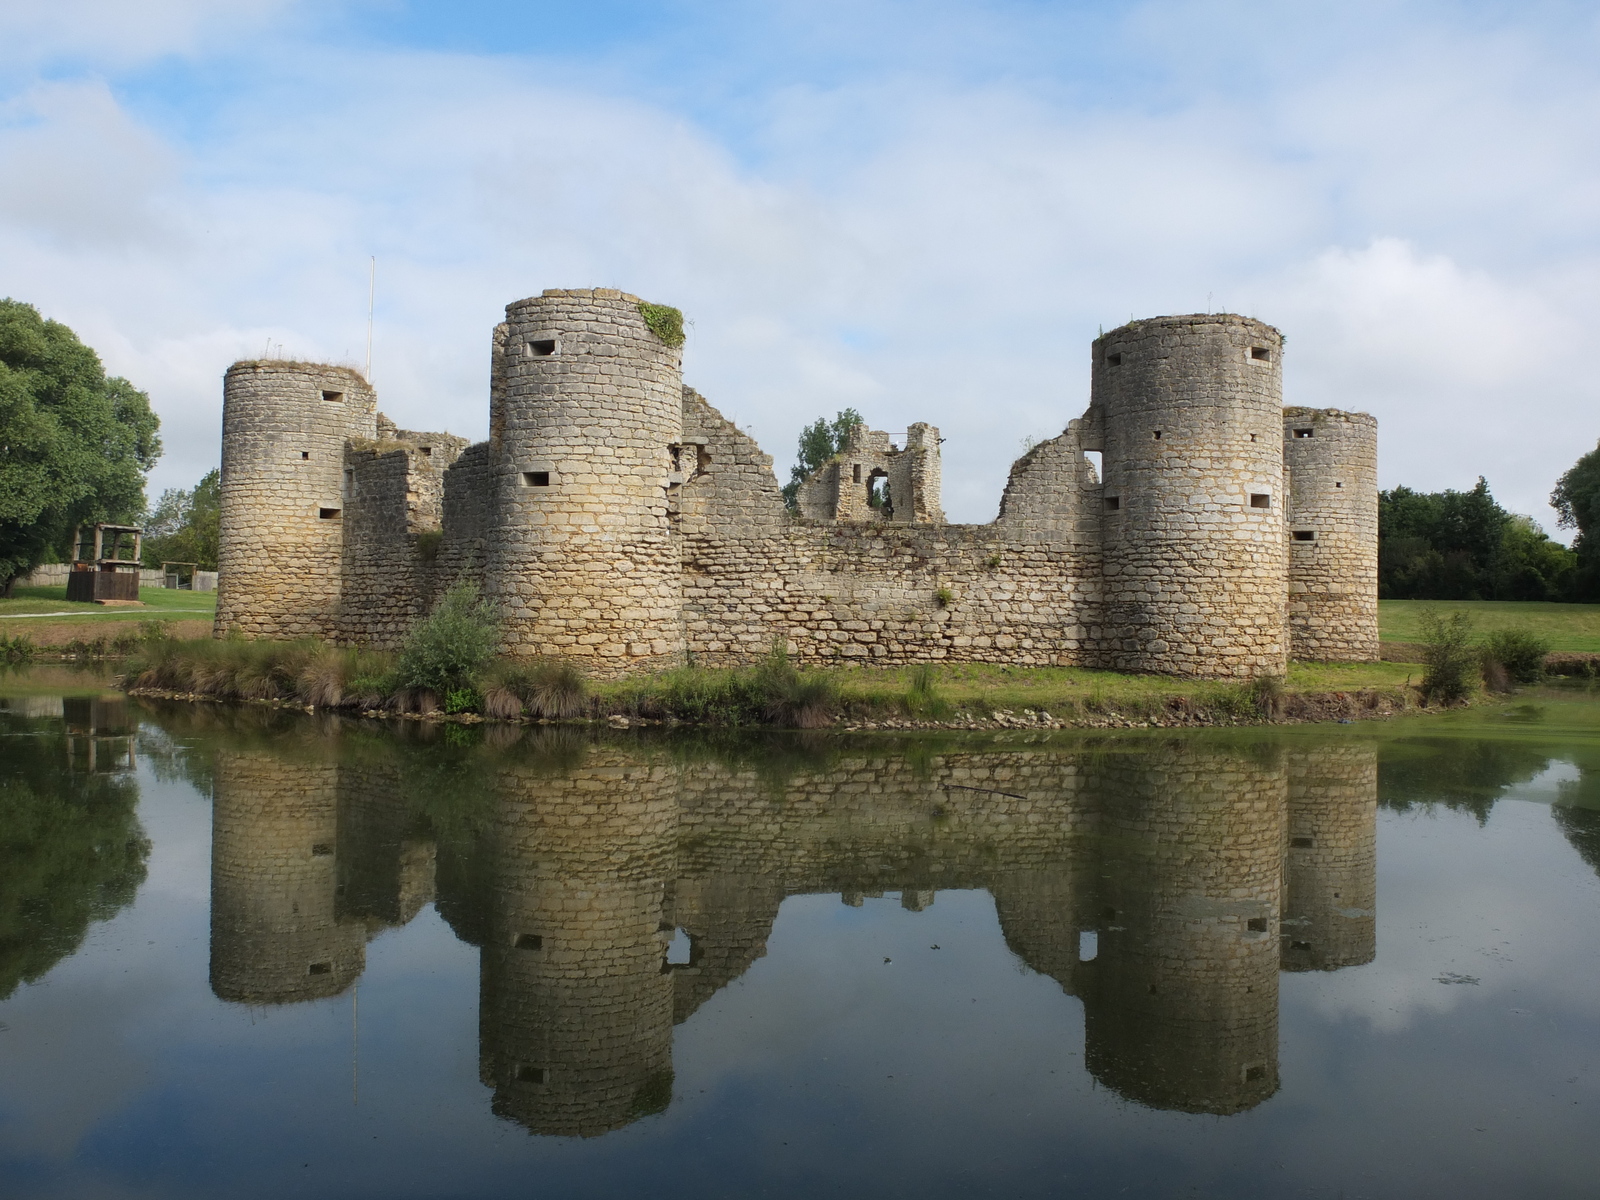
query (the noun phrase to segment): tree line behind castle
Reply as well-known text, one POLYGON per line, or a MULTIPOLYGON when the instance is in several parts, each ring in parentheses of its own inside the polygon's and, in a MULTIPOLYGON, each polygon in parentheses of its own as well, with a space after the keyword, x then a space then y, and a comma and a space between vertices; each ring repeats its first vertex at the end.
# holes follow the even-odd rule
MULTIPOLYGON (((220 473, 212 470, 192 488, 169 488, 147 509, 141 481, 161 452, 157 420, 144 394, 125 380, 106 377, 96 355, 63 324, 42 319, 33 307, 11 300, 0 302, 0 474, 10 503, 0 514, 0 587, 6 588, 40 564, 67 558, 74 527, 97 521, 137 523, 145 526, 144 559, 149 568, 166 561, 194 562, 207 571, 217 566, 220 516, 220 473)), ((1551 500, 1564 525, 1579 532, 1573 551, 1549 539, 1531 518, 1507 512, 1495 502, 1484 479, 1470 490, 1419 493, 1403 486, 1379 494, 1379 597, 1426 600, 1539 600, 1600 602, 1600 451, 1591 451, 1561 478, 1551 500)), ((800 483, 846 449, 850 430, 863 420, 853 409, 820 419, 803 431, 784 501, 794 509, 800 483)), ((893 502, 880 482, 868 503, 893 502)))

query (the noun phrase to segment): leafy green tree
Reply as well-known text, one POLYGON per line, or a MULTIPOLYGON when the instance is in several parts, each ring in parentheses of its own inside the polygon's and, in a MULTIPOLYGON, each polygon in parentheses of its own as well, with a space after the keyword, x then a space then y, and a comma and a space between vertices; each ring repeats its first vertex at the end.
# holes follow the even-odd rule
POLYGON ((798 488, 815 471, 845 449, 852 429, 864 420, 854 408, 845 408, 831 422, 823 416, 804 428, 799 435, 796 462, 791 471, 791 481, 781 489, 785 502, 792 511, 798 507, 798 488))
POLYGON ((1577 557, 1572 586, 1573 599, 1587 601, 1600 600, 1600 446, 1584 455, 1559 479, 1549 501, 1559 516, 1558 524, 1565 528, 1574 528, 1579 532, 1573 547, 1577 557))
POLYGON ((141 520, 146 532, 143 547, 144 566, 158 569, 163 562, 193 562, 202 570, 216 570, 220 531, 220 471, 214 468, 192 489, 166 489, 156 504, 141 520))
POLYGON ((1473 490, 1419 493, 1403 486, 1379 494, 1379 596, 1386 599, 1484 600, 1559 600, 1568 598, 1575 561, 1571 551, 1550 539, 1531 517, 1509 513, 1494 500, 1486 480, 1480 477, 1473 490))
POLYGON ((64 324, 44 320, 32 306, 8 299, 0 300, 0 589, 7 595, 17 578, 66 552, 75 525, 94 521, 132 522, 144 509, 144 478, 161 452, 157 420, 146 395, 124 379, 107 377, 97 355, 64 324))
POLYGON ((150 844, 136 818, 137 786, 131 775, 62 770, 70 750, 63 730, 11 718, 0 722, 0 733, 9 734, 7 755, 0 757, 0 1001, 9 996, 19 983, 36 981, 80 945, 91 922, 109 919, 130 902, 144 879, 150 844))

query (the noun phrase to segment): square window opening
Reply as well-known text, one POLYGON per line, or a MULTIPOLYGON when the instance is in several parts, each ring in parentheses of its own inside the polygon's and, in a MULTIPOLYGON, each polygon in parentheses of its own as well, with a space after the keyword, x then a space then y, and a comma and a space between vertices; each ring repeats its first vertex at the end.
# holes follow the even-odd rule
POLYGON ((696 958, 692 936, 684 928, 676 928, 666 950, 665 960, 666 966, 691 966, 696 958))
POLYGON ((1263 362, 1267 362, 1271 361, 1272 355, 1272 351, 1266 347, 1252 347, 1250 353, 1251 361, 1263 362))
POLYGON ((419 451, 422 455, 431 457, 432 447, 430 446, 419 446, 419 451))
POLYGON ((1334 485, 1336 489, 1342 489, 1342 482, 1338 482, 1336 481, 1334 485))
POLYGON ((1255 933, 1265 933, 1268 929, 1268 925, 1267 918, 1263 917, 1247 918, 1247 931, 1255 933))
POLYGON ((1106 511, 1118 511, 1120 508, 1120 497, 1114 496, 1109 496, 1104 498, 1104 504, 1106 511))
POLYGON ((860 464, 854 464, 853 469, 853 482, 858 484, 862 482, 862 468, 860 464))
POLYGON ((1108 365, 1114 367, 1122 365, 1123 360, 1123 356, 1120 352, 1107 354, 1105 361, 1108 365))
POLYGON ((1162 430, 1154 430, 1153 433, 1153 440, 1161 440, 1162 436, 1162 430))
POLYGON ((1079 962, 1087 962, 1094 961, 1098 952, 1098 933, 1094 930, 1084 930, 1079 933, 1078 956, 1079 962))
POLYGON ((557 343, 555 339, 535 339, 527 341, 527 352, 529 357, 538 357, 553 356, 557 350, 557 343))
POLYGON ((515 937, 513 945, 518 949, 537 951, 542 949, 542 935, 530 933, 520 933, 515 937))
POLYGON ((1305 530, 1294 530, 1292 536, 1295 541, 1304 542, 1311 542, 1316 539, 1316 535, 1315 531, 1305 530))
POLYGON ((309 460, 310 456, 309 451, 301 451, 301 460, 309 460))
POLYGON ((1249 435, 1251 442, 1256 442, 1258 439, 1258 435, 1254 433, 1249 435))
POLYGON ((544 1068, 522 1063, 517 1063, 514 1069, 515 1082, 541 1084, 548 1081, 548 1071, 544 1068))
POLYGON ((1244 1082, 1250 1082, 1259 1081, 1265 1077, 1265 1067, 1261 1065, 1251 1065, 1244 1068, 1243 1072, 1244 1082))
POLYGON ((1293 430, 1293 437, 1298 439, 1314 437, 1314 429, 1310 428, 1297 428, 1293 430))
POLYGON ((546 488, 550 486, 550 472, 546 471, 522 472, 522 484, 527 487, 546 488))
POLYGON ((313 857, 322 857, 331 856, 334 852, 332 844, 328 843, 317 843, 312 846, 311 853, 313 857))
POLYGON ((336 508, 330 508, 324 507, 319 509, 319 519, 326 520, 335 520, 340 518, 342 509, 336 508))
POLYGON ((343 401, 346 393, 338 391, 323 390, 321 393, 322 399, 326 402, 338 403, 343 401))
POLYGON ((1270 494, 1260 493, 1250 494, 1249 506, 1256 509, 1271 509, 1271 499, 1270 494))
POLYGON ((1309 941, 1297 940, 1291 942, 1291 949, 1297 951, 1303 951, 1308 952, 1312 950, 1312 945, 1309 941))
POLYGON ((1314 848, 1314 838, 1307 836, 1291 837, 1290 845, 1294 848, 1314 848))
POLYGON ((332 966, 331 962, 320 962, 308 964, 307 974, 310 976, 316 976, 330 974, 332 970, 332 966))

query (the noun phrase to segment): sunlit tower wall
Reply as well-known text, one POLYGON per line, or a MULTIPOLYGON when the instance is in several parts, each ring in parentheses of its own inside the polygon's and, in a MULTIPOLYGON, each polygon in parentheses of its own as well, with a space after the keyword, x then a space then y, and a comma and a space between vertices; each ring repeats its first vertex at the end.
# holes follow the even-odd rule
POLYGON ((665 963, 673 926, 665 904, 676 824, 676 776, 668 765, 595 749, 580 766, 558 776, 532 768, 503 770, 496 784, 496 818, 492 836, 493 902, 481 953, 480 1016, 480 1075, 494 1092, 493 1111, 540 1135, 589 1137, 609 1132, 667 1107, 672 1085, 673 974, 665 963))
POLYGON ((490 544, 487 589, 501 611, 505 650, 516 655, 560 654, 603 676, 682 663, 684 650, 680 554, 668 520, 667 489, 676 479, 682 429, 681 353, 649 328, 636 297, 610 289, 552 291, 508 305, 506 324, 496 334, 490 432, 497 469, 498 527, 490 544))
POLYGON ((1097 954, 1077 967, 1078 991, 1085 1004, 1085 1064, 1098 1080, 1127 1098, 1157 1109, 1224 1114, 1249 1110, 1278 1090, 1278 933, 1287 777, 1280 763, 1226 750, 1175 749, 1102 760, 1093 770, 1093 787, 1101 796, 1102 877, 1097 954))
POLYGON ((1103 529, 1106 624, 1101 660, 1110 668, 1206 677, 1245 677, 1282 673, 1286 665, 1286 549, 1284 545, 1280 335, 1276 329, 1247 317, 1207 314, 1135 321, 1098 338, 1093 345, 1091 416, 1097 413, 1103 437, 1103 529))
POLYGON ((219 636, 235 627, 248 637, 283 639, 333 635, 341 591, 345 494, 344 458, 346 441, 376 437, 376 394, 356 370, 322 364, 266 360, 236 362, 225 375, 220 496, 219 578, 215 630, 219 636))
POLYGON ((1292 658, 1323 661, 1377 661, 1379 657, 1378 614, 1378 523, 1377 422, 1371 415, 1331 409, 1286 408, 1283 413, 1283 450, 1289 493, 1287 512, 1289 563, 1288 618, 1292 658))
POLYGON ((1289 771, 1286 887, 1282 921, 1282 967, 1289 971, 1333 970, 1374 961, 1376 946, 1376 825, 1378 775, 1376 747, 1360 743, 1290 748, 1285 755, 1289 771))
POLYGON ((278 755, 223 751, 216 760, 213 815, 210 982, 214 994, 221 1000, 252 1004, 282 1004, 338 995, 359 977, 363 967, 367 928, 361 922, 340 922, 337 913, 338 767, 331 763, 296 763, 278 755))

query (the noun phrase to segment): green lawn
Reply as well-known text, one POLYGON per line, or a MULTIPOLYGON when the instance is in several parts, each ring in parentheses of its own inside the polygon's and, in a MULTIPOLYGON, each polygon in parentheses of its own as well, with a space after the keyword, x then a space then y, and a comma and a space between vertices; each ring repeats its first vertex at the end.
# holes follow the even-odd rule
POLYGON ((53 587, 16 587, 12 598, 0 600, 0 618, 23 617, 6 623, 19 629, 26 629, 34 618, 27 618, 26 614, 66 614, 75 617, 91 616, 109 619, 141 620, 180 614, 200 619, 215 615, 216 592, 195 592, 142 587, 139 594, 143 607, 103 606, 91 603, 71 603, 66 600, 65 585, 53 587))
POLYGON ((1600 652, 1600 605, 1522 602, 1409 601, 1390 600, 1379 602, 1380 639, 1389 642, 1418 642, 1422 640, 1421 618, 1425 611, 1432 610, 1447 618, 1457 611, 1469 614, 1479 635, 1502 628, 1524 629, 1547 638, 1553 651, 1600 652))

